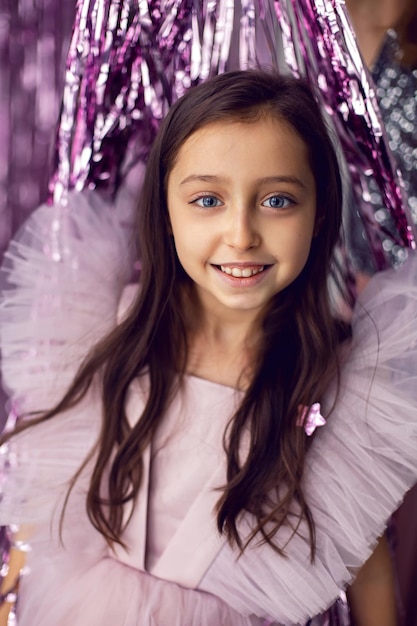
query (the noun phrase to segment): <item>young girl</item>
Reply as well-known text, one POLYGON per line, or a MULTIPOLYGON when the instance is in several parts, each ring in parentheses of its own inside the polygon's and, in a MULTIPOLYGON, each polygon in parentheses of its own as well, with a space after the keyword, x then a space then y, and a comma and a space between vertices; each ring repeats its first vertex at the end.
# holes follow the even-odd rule
POLYGON ((32 415, 4 438, 9 440, 0 523, 22 523, 20 540, 30 539, 29 572, 21 581, 18 626, 151 626, 240 626, 302 622, 328 607, 372 551, 388 517, 417 476, 415 402, 417 268, 412 254, 404 270, 374 277, 362 295, 350 329, 335 319, 326 281, 341 222, 341 183, 335 154, 313 94, 302 81, 251 71, 223 74, 192 89, 172 107, 151 150, 138 209, 138 246, 141 262, 140 284, 121 292, 131 265, 125 239, 111 208, 79 195, 70 198, 71 210, 45 207, 35 214, 8 252, 1 328, 5 383, 13 391, 15 412, 32 415))

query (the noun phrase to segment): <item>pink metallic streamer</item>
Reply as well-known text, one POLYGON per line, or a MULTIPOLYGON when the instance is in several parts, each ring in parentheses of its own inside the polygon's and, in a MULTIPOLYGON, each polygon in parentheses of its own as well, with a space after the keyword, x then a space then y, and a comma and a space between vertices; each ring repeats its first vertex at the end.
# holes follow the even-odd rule
POLYGON ((256 41, 255 18, 255 5, 253 0, 242 0, 241 5, 242 14, 240 20, 240 68, 244 69, 256 66, 256 41))
POLYGON ((160 122, 171 104, 193 84, 214 74, 225 71, 230 49, 234 15, 234 0, 203 0, 201 7, 189 0, 150 0, 79 0, 73 34, 67 64, 66 81, 56 151, 56 168, 50 186, 54 202, 63 203, 69 190, 96 187, 113 195, 125 173, 134 163, 145 159, 160 122))
POLYGON ((371 81, 361 59, 342 0, 276 0, 275 4, 278 18, 282 27, 286 60, 294 75, 306 75, 311 82, 319 86, 318 94, 334 124, 347 160, 357 204, 362 215, 378 269, 384 268, 388 263, 382 244, 382 237, 389 237, 398 245, 415 248, 415 236, 402 185, 400 174, 397 170, 387 141, 371 81), (384 203, 394 220, 398 233, 392 233, 376 222, 374 217, 375 207, 371 202, 369 183, 371 178, 376 182, 381 192, 384 203))

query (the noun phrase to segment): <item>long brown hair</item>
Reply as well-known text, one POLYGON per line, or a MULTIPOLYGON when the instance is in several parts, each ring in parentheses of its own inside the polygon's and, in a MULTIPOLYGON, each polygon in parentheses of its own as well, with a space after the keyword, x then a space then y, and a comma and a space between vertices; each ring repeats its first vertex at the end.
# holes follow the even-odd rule
POLYGON ((123 542, 123 506, 137 496, 142 481, 143 467, 142 456, 162 419, 172 397, 183 381, 188 356, 187 331, 181 298, 184 286, 191 285, 177 258, 167 219, 166 181, 180 148, 188 137, 208 123, 230 119, 251 123, 263 115, 271 115, 289 124, 306 144, 317 191, 316 232, 307 262, 299 277, 273 300, 263 322, 263 338, 254 375, 238 409, 230 422, 224 437, 227 471, 226 481, 217 505, 217 528, 242 549, 247 545, 239 533, 238 518, 246 510, 254 515, 253 536, 259 534, 278 551, 282 550, 272 539, 282 524, 291 523, 295 531, 301 518, 307 518, 311 545, 314 550, 314 525, 302 491, 301 482, 307 443, 303 430, 296 426, 298 406, 320 401, 330 380, 337 372, 337 347, 341 340, 340 326, 333 318, 329 302, 327 281, 333 248, 338 238, 341 221, 341 183, 336 156, 324 122, 311 90, 304 81, 260 71, 238 71, 220 75, 189 90, 171 109, 163 123, 150 153, 138 208, 137 238, 142 264, 141 289, 126 318, 89 354, 64 398, 54 409, 35 419, 32 423, 38 423, 58 416, 61 411, 75 405, 86 393, 94 379, 98 378, 102 387, 103 420, 87 497, 87 512, 92 523, 110 544, 123 542), (127 394, 132 381, 145 375, 149 381, 149 393, 144 411, 132 428, 128 423, 125 408, 127 394), (244 431, 250 434, 249 453, 243 461, 239 454, 244 431), (107 496, 103 497, 103 481, 108 472, 107 496))

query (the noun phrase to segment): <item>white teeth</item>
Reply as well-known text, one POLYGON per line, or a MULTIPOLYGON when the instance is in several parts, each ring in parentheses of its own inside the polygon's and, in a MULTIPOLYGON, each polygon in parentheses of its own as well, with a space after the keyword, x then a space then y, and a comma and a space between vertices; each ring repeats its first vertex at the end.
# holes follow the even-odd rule
POLYGON ((233 275, 235 277, 249 277, 255 275, 260 272, 264 270, 264 265, 257 268, 243 268, 243 269, 236 267, 230 267, 220 266, 221 271, 229 275, 233 275))

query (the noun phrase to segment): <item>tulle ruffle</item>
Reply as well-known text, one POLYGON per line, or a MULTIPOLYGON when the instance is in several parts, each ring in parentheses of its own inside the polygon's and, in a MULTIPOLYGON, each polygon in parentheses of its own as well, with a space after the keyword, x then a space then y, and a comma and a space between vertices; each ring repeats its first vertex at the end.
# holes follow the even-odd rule
POLYGON ((14 397, 19 411, 45 410, 61 397, 71 381, 77 368, 89 349, 115 325, 118 302, 131 268, 129 256, 129 234, 115 216, 114 209, 95 194, 75 194, 69 195, 69 205, 65 207, 44 205, 34 212, 10 244, 0 275, 1 302, 0 307, 0 336, 2 355, 2 373, 4 386, 14 397))

